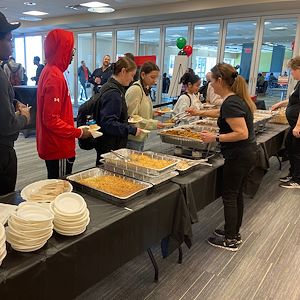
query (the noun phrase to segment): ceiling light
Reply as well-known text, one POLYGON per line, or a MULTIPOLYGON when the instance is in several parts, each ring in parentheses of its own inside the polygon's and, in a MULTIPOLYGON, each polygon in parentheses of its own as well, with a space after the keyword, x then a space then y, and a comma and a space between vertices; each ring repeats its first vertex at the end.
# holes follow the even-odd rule
POLYGON ((24 5, 29 6, 34 6, 37 4, 34 2, 24 2, 24 5))
POLYGON ((90 8, 94 8, 105 7, 109 6, 108 4, 96 1, 92 2, 90 2, 79 4, 82 6, 88 7, 90 8))
POLYGON ((42 19, 37 17, 31 16, 23 16, 19 18, 20 20, 29 21, 41 21, 42 19))
POLYGON ((35 16, 39 16, 46 15, 49 13, 38 11, 26 11, 28 12, 23 12, 23 14, 35 16))
POLYGON ((268 21, 266 21, 265 20, 264 25, 270 25, 272 23, 268 21))
POLYGON ((203 26, 202 26, 196 26, 195 29, 198 30, 203 30, 207 28, 203 26))
POLYGON ((115 11, 115 9, 111 7, 96 7, 94 8, 89 8, 88 10, 89 12, 98 13, 110 13, 115 11))
POLYGON ((270 31, 283 31, 288 29, 289 28, 282 26, 281 28, 280 26, 278 27, 269 28, 270 31))

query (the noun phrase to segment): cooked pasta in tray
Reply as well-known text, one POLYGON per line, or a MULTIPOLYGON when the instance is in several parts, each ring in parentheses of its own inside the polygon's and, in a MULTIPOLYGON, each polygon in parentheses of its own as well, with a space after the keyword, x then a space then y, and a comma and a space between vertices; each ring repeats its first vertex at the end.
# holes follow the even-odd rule
POLYGON ((142 192, 146 192, 153 185, 148 183, 147 183, 108 171, 104 170, 100 168, 93 168, 88 170, 71 175, 66 178, 71 182, 75 189, 91 195, 96 197, 102 200, 108 201, 118 205, 124 205, 128 199, 129 201, 142 193, 142 192))

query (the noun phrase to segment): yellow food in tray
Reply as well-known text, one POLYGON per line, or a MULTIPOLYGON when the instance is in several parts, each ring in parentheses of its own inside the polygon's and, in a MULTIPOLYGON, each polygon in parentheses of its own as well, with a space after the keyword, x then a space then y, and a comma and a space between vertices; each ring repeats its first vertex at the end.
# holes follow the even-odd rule
POLYGON ((130 154, 129 159, 130 157, 130 162, 133 163, 138 166, 155 169, 163 169, 173 164, 173 162, 168 160, 160 159, 156 159, 146 155, 137 154, 133 153, 134 154, 130 154))
POLYGON ((191 131, 190 129, 172 129, 164 131, 164 134, 166 134, 181 137, 186 138, 190 138, 199 140, 203 140, 201 138, 200 132, 191 131))
POLYGON ((78 181, 82 184, 97 190, 100 190, 108 194, 109 194, 120 197, 127 197, 139 191, 144 188, 144 186, 140 184, 117 176, 107 175, 103 175, 101 176, 85 178, 78 181))

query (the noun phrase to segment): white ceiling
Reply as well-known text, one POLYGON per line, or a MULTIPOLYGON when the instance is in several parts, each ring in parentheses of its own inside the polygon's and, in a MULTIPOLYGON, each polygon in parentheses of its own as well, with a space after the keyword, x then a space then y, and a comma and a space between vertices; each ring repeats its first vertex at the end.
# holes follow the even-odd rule
MULTIPOLYGON (((295 13, 300 12, 300 0, 191 0, 187 1, 177 0, 101 0, 117 10, 111 14, 98 14, 86 12, 86 9, 76 11, 65 7, 68 5, 77 5, 81 2, 78 0, 31 0, 38 4, 35 6, 24 6, 25 0, 0 0, 0 10, 8 17, 10 21, 17 21, 22 16, 22 12, 27 10, 38 10, 50 13, 42 17, 43 21, 35 22, 22 21, 22 26, 16 32, 22 33, 47 31, 56 28, 74 29, 79 28, 90 28, 108 25, 112 26, 117 25, 147 23, 166 21, 171 21, 188 20, 192 18, 199 18, 214 17, 219 18, 226 15, 239 15, 251 12, 254 16, 268 14, 272 15, 274 11, 279 14, 289 11, 295 13)), ((81 0, 87 2, 90 0, 81 0)))

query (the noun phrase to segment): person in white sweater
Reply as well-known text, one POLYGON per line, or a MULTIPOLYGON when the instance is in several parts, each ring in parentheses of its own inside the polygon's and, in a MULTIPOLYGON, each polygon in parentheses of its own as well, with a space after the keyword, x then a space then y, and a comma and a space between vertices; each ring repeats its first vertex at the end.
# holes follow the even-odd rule
MULTIPOLYGON (((128 110, 128 116, 137 116, 141 117, 141 121, 134 125, 140 128, 148 130, 153 130, 162 128, 166 125, 153 118, 156 116, 162 115, 153 109, 152 101, 150 97, 150 91, 151 87, 155 84, 158 78, 159 74, 159 68, 154 62, 148 61, 143 64, 140 70, 140 79, 130 86, 125 95, 125 98, 128 110)), ((143 151, 145 141, 149 135, 147 133, 143 133, 138 136, 128 136, 127 148, 140 151, 143 151)))
MULTIPOLYGON (((193 74, 189 73, 185 73, 181 79, 181 81, 186 87, 186 91, 180 96, 175 105, 173 110, 173 114, 175 115, 186 111, 188 108, 193 107, 197 109, 201 109, 201 102, 198 95, 196 95, 198 92, 201 81, 198 75, 193 74)), ((189 119, 189 121, 194 121, 190 119, 189 119)))

